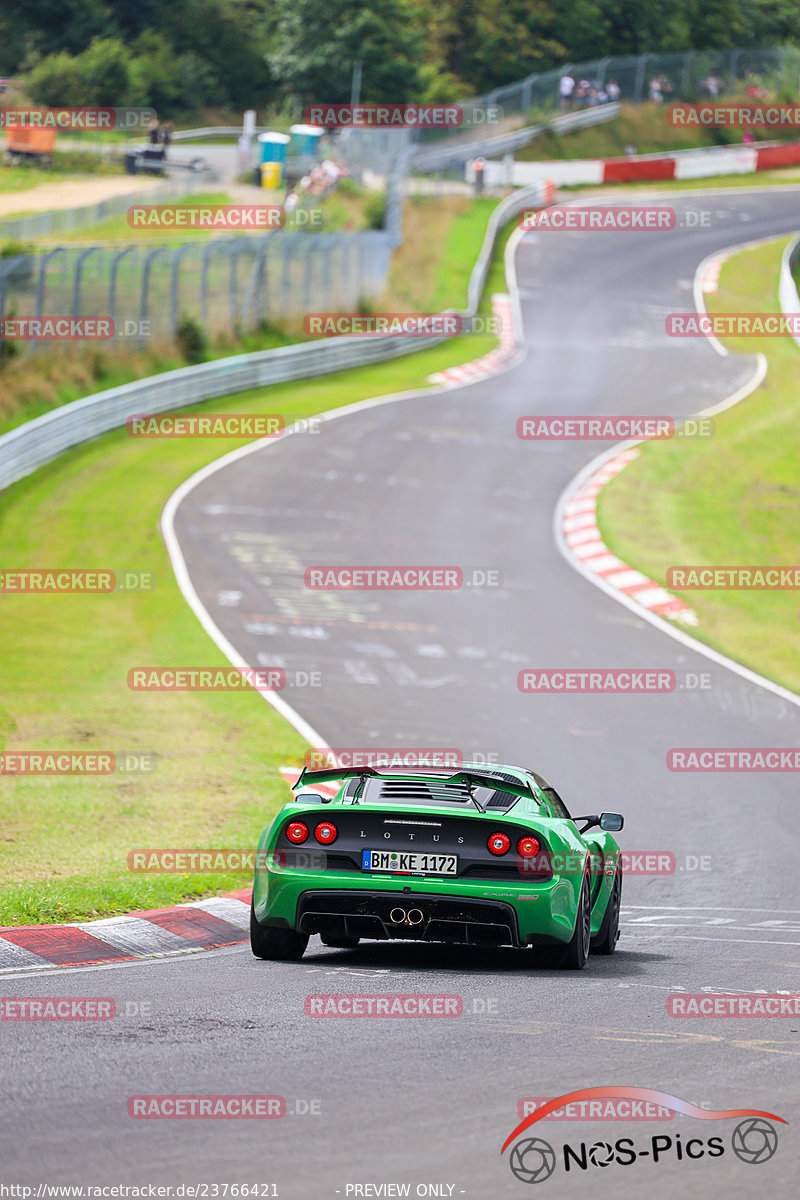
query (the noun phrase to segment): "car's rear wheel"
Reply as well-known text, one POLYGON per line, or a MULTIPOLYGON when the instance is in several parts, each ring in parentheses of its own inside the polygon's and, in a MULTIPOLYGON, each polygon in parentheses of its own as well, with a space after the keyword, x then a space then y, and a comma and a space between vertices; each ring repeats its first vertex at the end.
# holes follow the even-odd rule
POLYGON ((331 948, 352 949, 358 946, 360 940, 358 937, 336 936, 337 935, 320 934, 320 938, 323 944, 331 948))
POLYGON ((591 904, 590 881, 587 873, 584 877, 579 898, 577 915, 574 933, 570 941, 561 949, 556 963, 561 969, 572 970, 578 970, 583 969, 589 956, 591 937, 591 904))
POLYGON ((268 960, 297 961, 302 958, 308 942, 308 935, 302 935, 291 929, 279 929, 262 925, 257 920, 252 902, 251 903, 250 930, 251 949, 255 957, 268 960))
POLYGON ((592 952, 605 955, 614 954, 619 935, 622 883, 622 870, 618 867, 615 876, 601 927, 596 938, 592 940, 591 946, 592 952))

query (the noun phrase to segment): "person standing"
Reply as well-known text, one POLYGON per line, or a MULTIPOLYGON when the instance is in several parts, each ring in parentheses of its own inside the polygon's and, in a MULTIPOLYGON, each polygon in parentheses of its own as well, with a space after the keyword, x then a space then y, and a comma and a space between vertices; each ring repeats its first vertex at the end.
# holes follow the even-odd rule
POLYGON ((569 111, 571 107, 571 101, 575 86, 575 79, 567 72, 559 78, 559 88, 560 106, 562 111, 569 111))

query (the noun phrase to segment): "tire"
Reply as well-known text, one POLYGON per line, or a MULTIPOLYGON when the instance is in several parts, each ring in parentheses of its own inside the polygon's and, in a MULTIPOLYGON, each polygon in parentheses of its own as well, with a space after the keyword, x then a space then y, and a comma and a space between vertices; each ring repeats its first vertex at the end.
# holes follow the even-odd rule
POLYGON ((251 950, 255 957, 266 960, 299 961, 302 957, 308 942, 308 935, 302 935, 291 929, 279 929, 261 925, 258 921, 251 900, 250 933, 251 950))
POLYGON ((622 871, 618 866, 615 876, 601 927, 596 938, 592 940, 591 948, 592 952, 605 955, 614 954, 619 936, 619 929, 622 887, 622 871))
POLYGON ((560 951, 557 962, 558 968, 566 970, 581 970, 585 965, 590 952, 591 930, 591 902, 589 874, 584 876, 579 899, 575 928, 571 940, 560 951))
POLYGON ((352 949, 358 946, 360 939, 357 937, 352 937, 320 934, 320 938, 323 944, 331 948, 352 949))

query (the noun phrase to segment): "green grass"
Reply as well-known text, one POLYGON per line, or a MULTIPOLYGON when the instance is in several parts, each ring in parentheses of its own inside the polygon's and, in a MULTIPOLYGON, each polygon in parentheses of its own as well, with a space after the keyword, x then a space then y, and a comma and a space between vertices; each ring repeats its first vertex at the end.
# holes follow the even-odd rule
MULTIPOLYGON (((721 130, 699 127, 686 128, 670 125, 667 120, 667 106, 648 104, 639 105, 623 104, 618 117, 606 123, 561 134, 546 131, 514 155, 519 161, 568 160, 625 156, 626 145, 635 145, 637 153, 644 154, 713 146, 741 142, 741 132, 734 130, 721 130)), ((797 130, 784 129, 766 132, 754 131, 755 140, 797 141, 797 130)))
MULTIPOLYGON (((41 244, 61 244, 67 242, 85 242, 89 243, 114 241, 137 242, 142 240, 163 242, 167 244, 178 244, 192 238, 228 235, 230 231, 222 230, 212 231, 186 226, 176 233, 175 229, 156 226, 135 229, 128 222, 127 213, 112 216, 96 223, 47 235, 34 240, 41 244)), ((167 201, 154 200, 156 205, 191 207, 231 204, 231 198, 225 191, 202 193, 194 193, 167 201)))
POLYGON ((6 193, 29 190, 41 184, 57 182, 68 176, 77 177, 87 174, 117 175, 123 172, 122 164, 109 161, 89 150, 76 149, 65 151, 54 151, 52 165, 48 167, 39 166, 33 162, 14 166, 6 164, 0 157, 0 193, 6 193))
MULTIPOLYGON (((0 494, 0 532, 3 568, 71 564, 153 572, 157 586, 150 592, 90 596, 0 596, 0 616, 5 630, 0 655, 4 683, 0 704, 0 748, 135 751, 156 754, 157 768, 151 775, 58 778, 25 777, 0 779, 0 925, 80 919, 167 904, 249 885, 250 875, 137 875, 126 870, 128 850, 153 847, 253 847, 260 830, 288 794, 277 768, 300 758, 306 744, 256 693, 141 693, 128 690, 125 677, 130 666, 225 665, 225 660, 203 632, 177 589, 157 526, 166 498, 191 473, 241 441, 133 441, 119 430, 76 449, 0 494)), ((390 363, 207 402, 206 412, 280 412, 289 421, 367 398, 423 386, 429 374, 488 351, 496 339, 476 335, 390 363)), ((461 275, 447 266, 447 303, 461 305, 484 226, 470 219, 471 241, 460 228, 452 235, 461 258, 461 275)), ((499 245, 489 286, 498 286, 499 245)), ((452 264, 456 251, 447 244, 441 262, 452 264)))
MULTIPOLYGON (((599 506, 599 526, 613 553, 664 584, 669 565, 792 565, 800 561, 800 490, 797 472, 800 444, 800 351, 790 338, 725 339, 725 344, 735 353, 764 352, 769 364, 766 380, 753 394, 716 418, 713 438, 644 444, 640 457, 602 491, 599 506)), ((700 619, 694 636, 795 692, 800 692, 800 627, 796 594, 789 591, 695 591, 680 593, 700 619)), ((710 312, 778 312, 777 278, 785 237, 735 256, 724 264, 717 293, 708 297, 710 312)))

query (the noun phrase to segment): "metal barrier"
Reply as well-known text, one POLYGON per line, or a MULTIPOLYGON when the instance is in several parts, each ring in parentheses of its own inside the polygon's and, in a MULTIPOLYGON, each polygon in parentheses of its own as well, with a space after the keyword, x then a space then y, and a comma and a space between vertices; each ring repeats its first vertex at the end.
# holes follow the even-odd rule
POLYGON ((530 143, 544 131, 560 134, 610 121, 619 115, 621 103, 609 103, 575 112, 562 114, 549 121, 515 130, 509 133, 483 139, 416 147, 412 154, 410 165, 412 172, 419 173, 443 170, 462 165, 479 154, 483 157, 495 157, 511 153, 530 143))
MULTIPOLYGON (((155 414, 180 409, 210 398, 383 361, 442 343, 446 337, 407 338, 383 337, 341 337, 216 360, 136 381, 76 400, 30 421, 0 437, 0 489, 28 475, 70 448, 124 425, 130 416, 155 414)), ((546 191, 539 185, 518 191, 502 201, 493 212, 469 284, 466 316, 475 314, 484 287, 497 234, 504 223, 526 207, 541 205, 546 191)))
MULTIPOLYGON (((793 269, 800 261, 800 234, 794 236, 786 246, 782 256, 779 279, 778 295, 781 313, 787 316, 797 316, 800 312, 800 299, 793 275, 793 269)), ((800 335, 793 334, 793 340, 800 347, 800 335)))

